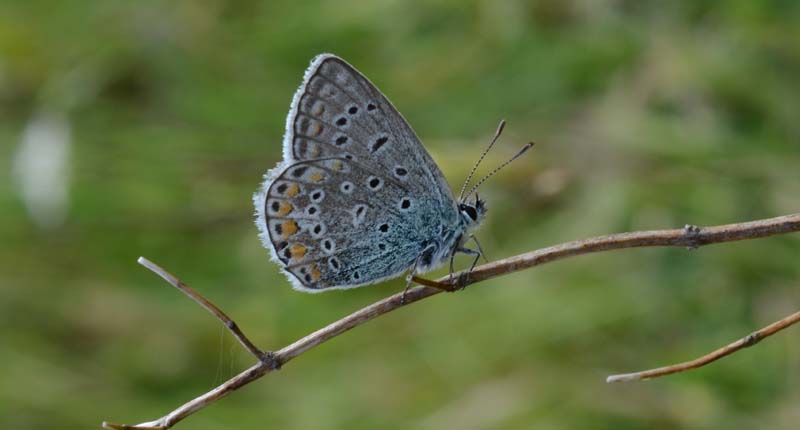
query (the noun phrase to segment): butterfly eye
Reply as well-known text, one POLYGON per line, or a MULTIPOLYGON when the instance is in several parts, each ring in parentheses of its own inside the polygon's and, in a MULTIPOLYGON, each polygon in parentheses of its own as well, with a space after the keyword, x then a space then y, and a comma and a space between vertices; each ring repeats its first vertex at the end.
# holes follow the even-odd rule
POLYGON ((476 221, 478 216, 477 211, 475 207, 468 205, 464 204, 460 204, 458 208, 462 211, 460 212, 466 213, 469 218, 473 221, 476 221))

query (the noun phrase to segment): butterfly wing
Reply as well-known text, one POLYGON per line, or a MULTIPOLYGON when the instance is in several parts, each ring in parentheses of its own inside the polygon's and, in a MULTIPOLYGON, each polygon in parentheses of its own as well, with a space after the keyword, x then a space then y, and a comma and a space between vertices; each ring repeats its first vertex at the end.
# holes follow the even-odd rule
POLYGON ((293 100, 287 120, 284 142, 284 161, 267 174, 261 192, 254 197, 262 239, 271 250, 274 258, 291 274, 290 279, 297 289, 315 291, 364 285, 398 275, 412 266, 431 236, 437 234, 442 223, 456 223, 456 211, 454 199, 442 174, 405 119, 368 79, 340 58, 324 53, 313 60, 293 100))

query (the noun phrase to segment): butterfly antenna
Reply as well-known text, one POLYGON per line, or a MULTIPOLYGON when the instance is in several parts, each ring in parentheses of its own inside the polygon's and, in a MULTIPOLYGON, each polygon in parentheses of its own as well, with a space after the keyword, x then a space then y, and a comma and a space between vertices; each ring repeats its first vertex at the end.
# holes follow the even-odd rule
POLYGON ((535 145, 532 141, 523 147, 518 153, 486 175, 472 187, 469 191, 465 196, 467 198, 474 192, 478 189, 478 187, 488 179, 493 176, 506 166, 521 156, 526 152, 535 145))
POLYGON ((462 197, 464 196, 464 192, 479 165, 483 160, 487 154, 491 149, 501 134, 505 126, 505 120, 501 120, 495 133, 493 138, 488 146, 484 151, 478 160, 474 165, 467 178, 463 184, 459 195, 458 202, 462 201, 462 197))

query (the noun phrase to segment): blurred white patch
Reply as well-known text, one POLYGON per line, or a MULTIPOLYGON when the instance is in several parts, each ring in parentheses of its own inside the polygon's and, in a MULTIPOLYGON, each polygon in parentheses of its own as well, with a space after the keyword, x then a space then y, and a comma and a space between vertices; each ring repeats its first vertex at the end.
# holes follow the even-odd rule
POLYGON ((14 157, 13 172, 16 185, 32 220, 42 228, 52 228, 61 225, 66 217, 68 202, 68 167, 70 152, 70 128, 64 114, 48 112, 35 114, 28 122, 23 132, 19 146, 14 157))

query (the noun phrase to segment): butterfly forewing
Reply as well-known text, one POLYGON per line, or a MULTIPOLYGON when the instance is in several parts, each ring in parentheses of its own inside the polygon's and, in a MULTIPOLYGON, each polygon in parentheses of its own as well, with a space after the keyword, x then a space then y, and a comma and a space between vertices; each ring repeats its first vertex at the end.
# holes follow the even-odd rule
POLYGON ((332 55, 322 55, 313 61, 295 100, 297 107, 290 112, 292 154, 296 161, 334 156, 351 158, 367 168, 406 181, 410 188, 441 193, 452 201, 452 195, 439 169, 404 118, 370 81, 346 62, 332 55))

